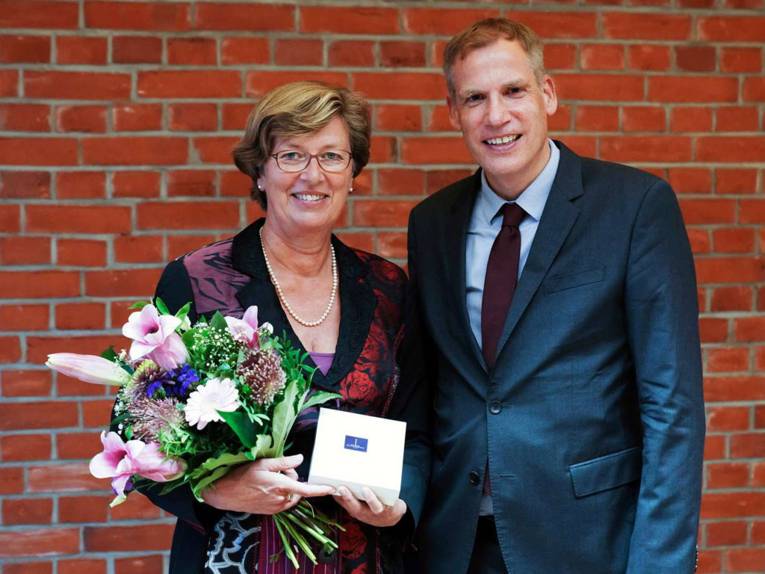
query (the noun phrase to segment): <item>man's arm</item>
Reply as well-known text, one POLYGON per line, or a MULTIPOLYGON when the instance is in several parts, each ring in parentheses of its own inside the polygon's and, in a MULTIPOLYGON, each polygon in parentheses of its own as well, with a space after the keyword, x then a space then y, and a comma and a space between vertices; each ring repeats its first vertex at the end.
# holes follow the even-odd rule
POLYGON ((693 259, 677 201, 671 188, 661 180, 648 188, 633 227, 625 290, 628 336, 635 367, 643 434, 643 464, 639 496, 627 570, 628 574, 684 574, 693 572, 700 503, 705 425, 696 286, 693 259))

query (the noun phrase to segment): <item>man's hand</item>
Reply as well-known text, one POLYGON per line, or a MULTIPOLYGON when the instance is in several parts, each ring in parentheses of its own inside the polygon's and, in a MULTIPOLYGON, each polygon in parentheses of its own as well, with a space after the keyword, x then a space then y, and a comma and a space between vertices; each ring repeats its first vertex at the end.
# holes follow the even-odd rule
POLYGON ((396 525, 407 511, 407 504, 399 498, 392 506, 385 506, 369 488, 363 488, 364 501, 356 499, 347 487, 340 486, 334 499, 354 518, 360 521, 376 527, 386 527, 396 525))

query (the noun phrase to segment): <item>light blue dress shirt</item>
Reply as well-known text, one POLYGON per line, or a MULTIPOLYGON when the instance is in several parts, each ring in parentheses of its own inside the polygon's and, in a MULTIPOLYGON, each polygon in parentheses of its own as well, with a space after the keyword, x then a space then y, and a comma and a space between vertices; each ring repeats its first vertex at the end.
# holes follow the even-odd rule
MULTIPOLYGON (((498 216, 499 209, 505 203, 510 203, 495 193, 488 184, 484 171, 481 175, 481 188, 476 199, 468 229, 466 245, 466 301, 471 330, 480 349, 482 344, 481 325, 481 312, 486 269, 492 246, 502 226, 502 217, 498 216)), ((515 201, 527 214, 519 226, 521 237, 521 244, 518 275, 520 279, 558 168, 560 153, 552 141, 548 139, 551 154, 546 165, 537 177, 518 197, 515 201)), ((490 495, 483 495, 479 512, 482 516, 494 514, 490 495)))

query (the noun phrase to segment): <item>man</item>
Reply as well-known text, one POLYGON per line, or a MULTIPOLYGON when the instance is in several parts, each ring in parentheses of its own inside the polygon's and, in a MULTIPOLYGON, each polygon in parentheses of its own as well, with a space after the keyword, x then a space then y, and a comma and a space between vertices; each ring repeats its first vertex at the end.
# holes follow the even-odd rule
POLYGON ((547 120, 558 108, 554 81, 544 73, 540 41, 528 27, 502 18, 479 21, 449 42, 444 55, 450 117, 481 169, 433 195, 412 210, 409 228, 409 269, 423 337, 432 350, 433 394, 433 460, 431 484, 420 534, 421 571, 426 573, 599 574, 677 574, 693 572, 700 497, 704 422, 694 266, 676 198, 668 184, 652 175, 624 166, 579 157, 562 144, 547 138, 547 120))

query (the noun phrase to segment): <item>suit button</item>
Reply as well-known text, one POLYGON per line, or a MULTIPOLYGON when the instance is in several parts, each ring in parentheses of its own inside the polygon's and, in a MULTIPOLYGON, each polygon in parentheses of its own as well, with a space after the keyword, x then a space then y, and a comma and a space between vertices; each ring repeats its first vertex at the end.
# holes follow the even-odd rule
POLYGON ((480 482, 480 474, 476 471, 471 471, 469 474, 469 481, 471 485, 476 486, 481 483, 480 482))
POLYGON ((500 413, 502 409, 502 405, 500 401, 495 400, 490 403, 489 408, 489 412, 494 415, 498 414, 500 413))

